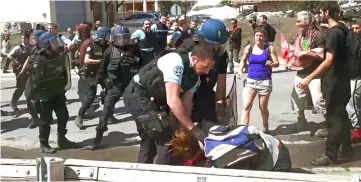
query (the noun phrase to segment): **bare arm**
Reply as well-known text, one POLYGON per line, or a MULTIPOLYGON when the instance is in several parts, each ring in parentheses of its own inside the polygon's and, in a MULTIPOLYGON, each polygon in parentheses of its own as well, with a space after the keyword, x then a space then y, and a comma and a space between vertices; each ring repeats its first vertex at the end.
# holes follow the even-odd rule
POLYGON ((270 51, 271 55, 270 55, 272 60, 272 64, 270 66, 274 68, 280 67, 279 66, 279 62, 278 57, 275 50, 273 46, 271 46, 269 47, 270 51))
POLYGON ((91 57, 87 54, 86 54, 84 59, 84 63, 87 64, 96 64, 100 63, 101 60, 99 59, 97 60, 89 58, 91 57))
POLYGON ((326 55, 326 59, 318 66, 316 70, 311 73, 307 78, 307 79, 311 80, 317 77, 323 73, 333 65, 334 55, 335 54, 332 50, 332 52, 327 52, 326 55))
POLYGON ((192 111, 193 107, 193 98, 194 94, 189 92, 187 92, 183 95, 182 99, 184 107, 185 108, 187 117, 191 118, 192 111))
POLYGON ((29 61, 30 57, 28 57, 25 62, 19 74, 23 74, 27 69, 29 64, 29 61))
POLYGON ((165 84, 166 88, 166 93, 167 103, 170 108, 176 117, 183 126, 184 127, 189 130, 190 130, 195 126, 190 118, 191 117, 187 117, 188 113, 184 107, 184 106, 180 97, 179 98, 181 88, 179 84, 172 82, 168 82, 165 84))
POLYGON ((240 64, 239 73, 242 73, 244 68, 245 68, 245 66, 247 63, 249 53, 250 49, 249 51, 251 45, 248 45, 244 48, 243 53, 243 54, 240 60, 240 64))

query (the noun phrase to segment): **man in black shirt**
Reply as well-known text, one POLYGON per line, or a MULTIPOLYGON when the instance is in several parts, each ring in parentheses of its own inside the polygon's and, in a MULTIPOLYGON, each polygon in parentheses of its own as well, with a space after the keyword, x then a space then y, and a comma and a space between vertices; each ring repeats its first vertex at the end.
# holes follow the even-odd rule
POLYGON ((323 73, 321 84, 322 92, 326 102, 326 119, 330 124, 329 132, 326 143, 326 150, 324 155, 317 159, 311 161, 311 164, 317 166, 325 166, 330 165, 337 161, 338 157, 342 157, 337 155, 341 145, 342 145, 342 149, 343 157, 350 157, 346 154, 351 154, 352 146, 351 148, 350 133, 351 127, 346 110, 346 106, 350 98, 350 80, 347 69, 347 54, 346 41, 348 30, 343 23, 338 23, 340 10, 337 2, 332 1, 330 2, 325 2, 320 9, 321 20, 327 22, 330 28, 326 38, 325 53, 325 59, 318 68, 305 78, 300 81, 297 85, 300 89, 306 87, 310 81, 323 73))

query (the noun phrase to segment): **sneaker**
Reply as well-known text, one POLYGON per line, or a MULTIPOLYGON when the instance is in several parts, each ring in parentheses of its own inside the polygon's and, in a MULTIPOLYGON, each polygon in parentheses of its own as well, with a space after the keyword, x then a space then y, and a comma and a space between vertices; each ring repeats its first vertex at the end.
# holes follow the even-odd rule
POLYGON ((361 129, 357 129, 353 130, 351 138, 351 142, 354 144, 359 143, 361 143, 361 129))
POLYGON ((322 154, 322 156, 318 158, 311 161, 310 163, 315 166, 325 166, 334 165, 334 161, 329 158, 329 157, 324 154, 322 154))

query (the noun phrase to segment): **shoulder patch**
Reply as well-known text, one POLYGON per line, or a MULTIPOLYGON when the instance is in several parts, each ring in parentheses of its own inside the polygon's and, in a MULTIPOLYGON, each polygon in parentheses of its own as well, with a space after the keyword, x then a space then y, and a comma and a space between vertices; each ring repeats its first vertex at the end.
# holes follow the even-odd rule
POLYGON ((183 73, 183 67, 179 66, 176 66, 173 71, 176 76, 181 76, 183 73))
POLYGON ((90 45, 89 48, 88 46, 86 51, 90 51, 91 49, 90 45))

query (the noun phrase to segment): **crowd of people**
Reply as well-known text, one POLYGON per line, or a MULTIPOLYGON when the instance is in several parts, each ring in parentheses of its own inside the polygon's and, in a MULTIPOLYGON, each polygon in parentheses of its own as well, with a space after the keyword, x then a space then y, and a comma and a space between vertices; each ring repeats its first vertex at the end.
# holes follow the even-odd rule
MULTIPOLYGON (((76 27, 76 34, 69 28, 69 38, 57 33, 57 24, 51 23, 47 25, 47 31, 40 25, 32 31, 26 31, 21 37, 21 44, 9 51, 1 51, 12 62, 16 80, 16 87, 10 105, 13 110, 18 110, 16 103, 25 89, 27 107, 32 118, 29 128, 39 127, 40 150, 45 153, 53 153, 57 151, 49 145, 50 125, 53 119, 52 112, 56 113, 58 126, 58 145, 60 149, 81 147, 65 138, 69 116, 66 104, 66 94, 70 77, 70 66, 66 58, 69 52, 74 57, 79 56, 78 72, 79 77, 78 92, 82 105, 75 120, 76 126, 81 130, 85 129, 84 120, 93 117, 97 102, 97 86, 101 86, 101 101, 104 107, 96 129, 96 136, 91 145, 82 147, 91 150, 99 149, 104 134, 108 129, 107 124, 118 122, 114 115, 114 108, 120 97, 124 97, 124 104, 135 122, 141 140, 138 163, 152 163, 157 154, 157 164, 178 165, 182 163, 169 152, 169 143, 176 137, 175 130, 185 130, 196 140, 202 143, 216 140, 231 145, 231 139, 239 141, 237 148, 252 151, 247 158, 258 164, 261 159, 255 160, 254 156, 268 157, 271 161, 263 169, 269 170, 288 171, 291 167, 291 161, 287 148, 281 141, 270 135, 268 103, 272 90, 272 69, 280 65, 273 43, 275 34, 274 28, 267 23, 267 17, 259 16, 260 23, 254 24, 254 41, 241 50, 242 28, 238 26, 236 18, 231 20, 232 26, 228 30, 222 21, 215 19, 208 19, 203 22, 191 20, 190 25, 184 20, 168 21, 168 16, 164 13, 156 23, 145 20, 142 28, 132 33, 120 23, 116 23, 113 28, 103 27, 98 20, 95 24, 84 22, 76 27), (235 73, 233 61, 240 62, 239 74, 247 71, 248 75, 243 82, 243 110, 241 120, 242 126, 233 127, 217 126, 217 110, 227 109, 226 86, 226 73, 235 73), (260 109, 263 121, 263 129, 258 130, 250 126, 250 113, 254 99, 258 94, 260 102, 260 109), (266 147, 258 145, 256 140, 239 136, 257 136, 259 140, 265 142, 266 147), (231 134, 238 138, 216 136, 220 135, 228 136, 231 134), (230 43, 229 50, 225 50, 226 42, 230 43), (255 155, 266 151, 267 155, 255 155)), ((342 158, 350 158, 352 153, 351 138, 351 119, 355 137, 360 131, 360 64, 360 44, 354 49, 350 44, 352 39, 360 41, 361 16, 354 14, 348 15, 349 19, 343 21, 339 6, 334 2, 325 2, 321 8, 317 20, 312 13, 305 11, 299 12, 296 18, 299 31, 296 37, 289 68, 296 70, 295 84, 292 94, 292 106, 298 113, 298 123, 301 130, 307 123, 304 112, 311 103, 316 113, 323 114, 327 123, 325 134, 327 138, 325 155, 310 162, 316 166, 332 165, 342 158), (320 27, 320 22, 327 26, 327 33, 320 27), (358 54, 351 54, 350 49, 358 51, 358 54), (354 36, 350 41, 349 36, 354 36)), ((6 40, 2 50, 9 49, 6 40)), ((211 156, 210 148, 205 155, 211 156)))

